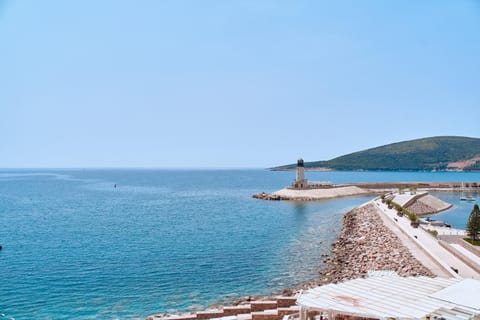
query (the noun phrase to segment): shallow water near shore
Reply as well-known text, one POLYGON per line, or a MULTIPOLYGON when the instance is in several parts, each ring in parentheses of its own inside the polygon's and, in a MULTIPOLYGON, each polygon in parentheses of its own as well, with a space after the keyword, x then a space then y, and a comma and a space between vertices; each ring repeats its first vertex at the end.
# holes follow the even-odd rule
MULTIPOLYGON (((193 305, 200 309, 216 302, 232 301, 246 295, 267 295, 315 279, 322 262, 321 254, 328 253, 342 226, 342 216, 347 211, 372 197, 350 198, 304 203, 254 200, 251 195, 262 191, 271 192, 291 183, 295 173, 258 170, 0 170, 0 244, 4 246, 0 254, 0 313, 19 319, 26 319, 34 315, 36 319, 142 318, 153 313, 186 310, 193 305)), ((480 181, 480 174, 433 173, 307 172, 308 179, 338 183, 377 181, 480 181)))

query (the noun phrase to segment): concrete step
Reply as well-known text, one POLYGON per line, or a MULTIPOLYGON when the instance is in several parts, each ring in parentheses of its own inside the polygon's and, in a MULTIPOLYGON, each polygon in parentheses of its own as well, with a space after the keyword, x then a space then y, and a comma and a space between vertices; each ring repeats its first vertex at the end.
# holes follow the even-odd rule
POLYGON ((278 306, 277 300, 260 300, 258 301, 251 301, 250 306, 251 304, 251 311, 254 312, 262 311, 267 310, 276 309, 278 306))
POLYGON ((296 305, 297 297, 293 296, 277 296, 276 299, 278 307, 287 307, 294 306, 296 305))
POLYGON ((148 317, 147 316, 147 320, 155 320, 159 319, 166 320, 193 320, 197 319, 197 318, 196 314, 192 314, 188 313, 190 314, 174 315, 167 315, 169 316, 161 315, 152 315, 148 317))
POLYGON ((282 307, 277 309, 278 313, 278 319, 281 320, 285 315, 289 315, 299 313, 300 309, 298 305, 297 307, 296 305, 294 306, 286 307, 282 307))
POLYGON ((282 320, 282 319, 285 315, 289 315, 298 313, 299 311, 299 307, 297 306, 291 306, 289 307, 280 307, 280 308, 261 311, 251 313, 252 317, 252 320, 282 320))
POLYGON ((223 308, 224 316, 238 315, 241 314, 249 314, 251 311, 251 305, 249 304, 244 304, 246 305, 228 306, 223 308))
POLYGON ((249 314, 243 314, 237 315, 237 320, 252 320, 252 316, 250 312, 249 314))
POLYGON ((213 309, 215 310, 210 310, 200 311, 196 313, 196 319, 198 320, 202 320, 216 318, 220 318, 224 316, 224 312, 223 310, 213 309))
POLYGON ((294 314, 298 312, 298 308, 296 305, 296 297, 277 296, 274 300, 265 300, 251 301, 250 304, 243 304, 235 306, 227 306, 222 309, 213 309, 196 312, 195 314, 189 313, 181 315, 152 315, 146 318, 149 320, 207 320, 211 319, 220 320, 281 320, 284 315, 294 314))
POLYGON ((279 320, 279 316, 278 311, 277 309, 270 309, 272 310, 267 310, 251 312, 252 318, 252 320, 279 320))

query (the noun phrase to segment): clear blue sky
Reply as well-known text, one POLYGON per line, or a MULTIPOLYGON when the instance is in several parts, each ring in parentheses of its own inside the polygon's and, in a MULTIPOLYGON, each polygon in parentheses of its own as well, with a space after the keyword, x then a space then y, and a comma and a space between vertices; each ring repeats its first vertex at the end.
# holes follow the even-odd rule
POLYGON ((480 2, 475 0, 387 1, 270 1, 264 0, 240 1, 60 1, 0 1, 0 167, 265 167, 294 162, 300 156, 307 161, 322 160, 379 145, 422 137, 444 135, 480 136, 480 2))

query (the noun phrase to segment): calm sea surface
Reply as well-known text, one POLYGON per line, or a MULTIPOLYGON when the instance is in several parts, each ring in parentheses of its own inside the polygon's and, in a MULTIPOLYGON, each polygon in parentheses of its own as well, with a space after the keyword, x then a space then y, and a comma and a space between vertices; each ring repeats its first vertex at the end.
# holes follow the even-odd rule
MULTIPOLYGON (((206 307, 215 302, 230 301, 246 295, 270 294, 315 278, 322 263, 321 254, 327 253, 341 228, 342 217, 345 212, 370 198, 351 198, 305 203, 252 200, 252 193, 275 191, 292 182, 295 173, 257 170, 0 170, 0 244, 4 247, 0 254, 0 311, 6 318, 27 319, 144 319, 148 314, 206 307)), ((480 181, 480 173, 344 172, 306 172, 310 180, 341 182, 392 181, 480 181)), ((459 201, 460 194, 436 193, 439 197, 454 204, 454 208, 436 216, 462 229, 474 204, 459 201)))

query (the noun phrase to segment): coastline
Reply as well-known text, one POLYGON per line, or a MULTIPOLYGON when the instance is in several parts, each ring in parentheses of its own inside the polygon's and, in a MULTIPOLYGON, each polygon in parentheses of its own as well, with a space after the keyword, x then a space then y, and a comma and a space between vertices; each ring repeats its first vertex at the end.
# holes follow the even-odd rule
MULTIPOLYGON (((435 276, 433 272, 415 257, 404 243, 386 224, 372 199, 352 209, 344 214, 342 229, 336 241, 331 244, 331 254, 323 256, 324 265, 319 268, 319 278, 305 282, 294 288, 284 288, 283 295, 294 295, 302 291, 316 286, 340 282, 368 275, 368 271, 395 271, 401 276, 435 276)), ((265 299, 269 297, 256 297, 256 299, 265 299)), ((243 299, 236 303, 244 303, 243 299)))
MULTIPOLYGON (((394 272, 400 276, 420 276, 449 278, 458 276, 459 271, 455 266, 460 269, 460 273, 472 278, 471 267, 460 265, 444 255, 434 251, 429 244, 425 245, 429 241, 433 242, 433 237, 424 230, 411 228, 409 218, 395 218, 394 209, 390 209, 377 198, 374 198, 344 213, 342 229, 335 242, 331 244, 330 254, 322 255, 324 265, 319 266, 319 277, 304 282, 293 288, 283 288, 283 296, 247 296, 230 304, 239 307, 244 307, 260 303, 275 305, 272 301, 285 298, 296 298, 301 292, 315 287, 354 279, 367 277, 370 272, 394 272), (401 230, 399 220, 404 224, 408 223, 409 231, 401 230), (407 234, 413 232, 418 235, 407 234)), ((266 200, 283 200, 308 201, 378 193, 370 189, 362 189, 356 186, 343 186, 329 188, 296 189, 288 188, 269 194, 262 193, 261 196, 276 196, 272 199, 258 198, 266 200), (312 193, 316 193, 317 197, 312 197, 312 193)), ((427 194, 427 188, 418 193, 412 192, 397 194, 398 199, 405 205, 415 204, 422 209, 426 207, 434 208, 436 212, 447 210, 451 205, 427 194)), ((191 314, 172 317, 167 315, 152 317, 173 320, 192 319, 209 319, 203 318, 208 311, 198 312, 199 318, 191 314)), ((219 304, 214 304, 215 310, 211 310, 216 316, 220 315, 224 307, 219 304)), ((440 191, 458 191, 450 189, 440 187, 440 191)), ((435 240, 436 246, 445 246, 435 240)), ((432 187, 433 190, 438 191, 438 186, 432 187)), ((254 316, 248 319, 256 320, 254 316)), ((231 307, 225 307, 226 311, 231 307)))
MULTIPOLYGON (((474 187, 469 185, 468 187, 462 186, 462 182, 380 182, 376 183, 361 183, 331 184, 315 186, 309 185, 303 188, 297 188, 293 186, 288 186, 276 191, 269 193, 262 192, 251 196, 254 198, 264 200, 279 200, 302 201, 312 201, 344 197, 366 195, 379 195, 385 193, 391 193, 401 189, 406 190, 415 190, 415 192, 427 192, 431 191, 442 192, 480 192, 479 184, 474 187)), ((447 207, 437 212, 449 209, 447 207)))
MULTIPOLYGON (((369 271, 395 271, 401 276, 422 276, 435 277, 434 273, 418 260, 401 240, 383 221, 373 199, 352 209, 344 214, 342 229, 336 241, 331 244, 332 249, 330 254, 324 256, 324 265, 319 268, 319 276, 315 279, 302 283, 293 288, 284 288, 282 297, 295 297, 301 292, 317 286, 344 281, 360 277, 366 277, 369 271)), ((199 319, 207 312, 217 313, 227 306, 219 304, 212 304, 208 310, 199 312, 200 318, 193 313, 183 313, 176 315, 159 314, 148 317, 148 319, 188 320, 199 319)), ((265 302, 279 298, 274 296, 246 296, 229 304, 236 307, 249 305, 256 301, 265 302)))
POLYGON ((365 204, 353 209, 345 214, 343 228, 337 240, 332 246, 333 257, 321 273, 320 284, 335 283, 360 277, 366 277, 369 271, 394 271, 401 276, 434 276, 434 274, 412 255, 410 251, 401 241, 383 222, 374 203, 370 201, 365 204))
MULTIPOLYGON (((323 266, 323 254, 329 254, 331 245, 341 232, 343 215, 352 208, 373 198, 373 196, 322 201, 314 203, 302 202, 267 203, 249 198, 251 194, 262 190, 274 191, 284 186, 275 178, 260 170, 230 171, 173 172, 163 171, 71 171, 69 179, 64 179, 61 171, 46 172, 33 170, 22 172, 20 177, 5 175, 12 187, 5 190, 4 221, 19 218, 18 225, 5 224, 5 234, 10 237, 3 240, 2 260, 6 268, 2 283, 7 290, 2 296, 7 306, 3 311, 20 319, 27 314, 16 300, 18 289, 21 282, 13 280, 22 274, 28 266, 24 255, 16 255, 14 248, 26 240, 29 245, 21 249, 31 253, 35 265, 44 266, 44 259, 62 268, 88 263, 88 258, 101 252, 107 253, 108 263, 117 265, 118 269, 105 270, 105 276, 97 280, 93 277, 96 273, 87 270, 85 284, 77 291, 83 294, 98 285, 118 282, 118 274, 125 280, 125 287, 109 290, 103 303, 92 303, 94 297, 86 295, 84 313, 97 314, 106 306, 112 305, 127 291, 138 296, 138 300, 124 301, 122 310, 111 310, 111 315, 139 314, 143 317, 158 312, 171 312, 203 309, 219 302, 227 304, 248 295, 254 296, 280 294, 284 288, 297 288, 304 282, 318 279, 318 269, 323 266), (238 290, 229 290, 230 283, 238 288, 236 279, 247 279, 249 274, 239 264, 227 262, 235 277, 218 277, 218 286, 203 285, 204 276, 198 273, 189 279, 193 267, 201 271, 203 267, 192 263, 175 263, 183 253, 175 240, 176 229, 191 226, 205 234, 204 230, 210 231, 215 248, 231 249, 237 242, 242 252, 234 252, 234 257, 240 257, 242 263, 257 251, 244 250, 251 244, 263 252, 284 254, 296 253, 292 259, 275 259, 276 266, 261 274, 256 267, 250 268, 257 276, 238 290), (23 217, 15 217, 16 208, 22 207, 22 197, 15 197, 23 192, 33 195, 31 200, 36 202, 38 181, 45 185, 45 192, 60 196, 37 202, 38 210, 51 213, 50 223, 67 223, 71 232, 65 233, 58 229, 55 238, 45 236, 40 247, 35 245, 39 241, 35 234, 44 236, 42 225, 30 221, 37 221, 37 210, 28 210, 23 217), (90 245, 67 251, 61 261, 50 259, 59 253, 51 246, 63 242, 66 246, 77 243, 78 234, 91 220, 96 222, 90 230, 96 233, 101 229, 112 250, 105 252, 105 243, 92 241, 87 237, 82 237, 90 245), (137 270, 122 262, 128 256, 144 254, 150 263, 137 270), (261 247, 270 243, 255 235, 273 235, 278 240, 277 244, 288 249, 267 251, 270 247, 261 247), (328 206, 332 206, 335 217, 327 229, 318 227, 324 223, 323 213, 328 206), (172 265, 182 280, 169 282, 162 272, 172 265), (102 183, 115 176, 124 176, 125 180, 114 189, 112 183, 102 183), (250 234, 239 242, 235 232, 230 232, 232 226, 250 234), (135 285, 137 279, 143 279, 148 278, 149 293, 142 294, 146 288, 135 285), (117 199, 105 203, 102 212, 96 212, 98 200, 108 198, 117 199), (298 257, 310 261, 308 274, 304 271, 298 257), (126 218, 111 226, 110 220, 119 213, 126 218), (296 281, 286 281, 277 270, 291 270, 287 276, 296 281), (321 250, 304 250, 316 245, 315 239, 322 239, 321 250), (63 206, 71 208, 71 220, 62 219, 67 212, 62 210, 63 206), (22 238, 16 237, 22 229, 35 231, 22 238), (226 181, 225 186, 207 178, 217 174, 220 181, 226 181), (192 193, 169 191, 182 190, 180 186, 191 186, 192 193), (144 205, 160 195, 168 202, 154 200, 151 207, 144 205), (220 229, 215 216, 229 222, 220 229), (118 201, 131 203, 119 212, 118 201), (283 239, 299 239, 308 241, 282 243, 283 239), (159 217, 171 218, 169 223, 160 223, 159 217), (179 295, 172 294, 173 290, 182 290, 179 295), (178 225, 172 224, 180 218, 183 222, 178 225), (149 223, 135 224, 149 218, 149 223), (309 236, 300 237, 305 229, 309 236), (247 224, 248 229, 241 226, 238 222, 247 224), (120 227, 125 233, 115 232, 120 227), (77 197, 83 191, 86 197, 77 197), (142 269, 148 272, 140 277, 142 269), (84 223, 76 223, 80 217, 84 223), (146 176, 153 178, 147 183, 146 176), (296 263, 287 265, 283 261, 296 263), (273 228, 276 224, 283 229, 273 228), (216 290, 225 286, 226 290, 216 290), (246 276, 238 277, 239 272, 246 276), (158 254, 165 252, 165 257, 158 254)), ((33 286, 25 289, 25 296, 33 305, 42 301, 42 294, 51 294, 51 288, 45 285, 52 275, 43 274, 37 283, 45 288, 44 292, 33 286)), ((40 317, 56 317, 57 311, 54 307, 65 302, 65 296, 57 295, 46 303, 40 317)), ((470 212, 473 203, 460 201, 460 193, 447 192, 444 197, 441 192, 433 195, 466 208, 470 212)), ((441 216, 432 218, 450 222, 458 207, 441 216)), ((192 254, 198 242, 193 242, 187 253, 192 254)), ((467 220, 462 215, 456 228, 463 228, 462 222, 467 220)), ((364 177, 346 176, 354 181, 364 177)), ((459 176, 450 180, 461 181, 463 177, 459 176)), ((210 253, 204 256, 212 261, 210 253)), ((224 250, 229 256, 232 251, 224 250)))

